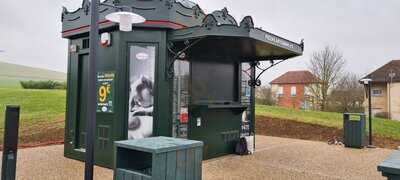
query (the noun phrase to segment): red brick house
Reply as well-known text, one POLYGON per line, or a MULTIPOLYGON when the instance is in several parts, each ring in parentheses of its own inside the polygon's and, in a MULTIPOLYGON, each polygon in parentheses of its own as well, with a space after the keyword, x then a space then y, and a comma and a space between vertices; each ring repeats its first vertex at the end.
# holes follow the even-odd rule
POLYGON ((308 71, 289 71, 270 82, 271 86, 272 93, 276 101, 278 106, 299 109, 316 109, 316 102, 314 97, 313 97, 311 88, 320 84, 318 78, 308 71))

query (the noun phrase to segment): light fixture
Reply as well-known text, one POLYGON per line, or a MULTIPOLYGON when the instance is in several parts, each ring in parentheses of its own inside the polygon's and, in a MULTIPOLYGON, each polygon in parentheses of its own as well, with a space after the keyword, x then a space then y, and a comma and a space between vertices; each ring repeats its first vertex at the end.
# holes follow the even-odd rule
POLYGON ((113 22, 119 23, 119 27, 120 31, 123 31, 128 32, 132 31, 132 24, 142 23, 145 22, 145 18, 135 13, 122 11, 123 12, 116 12, 106 15, 105 18, 110 21, 113 22))
POLYGON ((371 79, 368 78, 364 79, 359 80, 364 83, 366 85, 367 85, 373 80, 371 79))

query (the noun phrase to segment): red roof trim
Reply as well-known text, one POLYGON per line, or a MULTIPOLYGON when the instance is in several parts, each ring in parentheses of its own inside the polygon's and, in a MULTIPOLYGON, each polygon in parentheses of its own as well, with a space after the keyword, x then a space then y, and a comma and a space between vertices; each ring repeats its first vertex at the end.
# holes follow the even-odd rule
POLYGON ((165 25, 174 29, 180 29, 188 27, 186 26, 185 25, 170 21, 164 20, 148 20, 143 24, 150 25, 165 25))

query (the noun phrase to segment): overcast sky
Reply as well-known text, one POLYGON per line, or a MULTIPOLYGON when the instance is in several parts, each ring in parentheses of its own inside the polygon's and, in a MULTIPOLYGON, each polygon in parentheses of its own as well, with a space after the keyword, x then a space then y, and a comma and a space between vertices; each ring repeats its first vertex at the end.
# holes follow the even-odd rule
MULTIPOLYGON (((290 70, 300 70, 307 69, 307 63, 312 52, 322 49, 327 44, 335 47, 342 52, 347 62, 347 70, 360 74, 365 74, 394 59, 400 59, 400 0, 323 0, 306 0, 302 1, 296 0, 198 0, 196 1, 207 13, 226 7, 233 16, 239 21, 246 15, 251 15, 255 22, 256 27, 262 27, 263 29, 298 43, 302 38, 306 39, 304 56, 292 59, 267 72, 262 78, 264 84, 283 73, 290 70)), ((66 6, 70 12, 81 6, 81 0, 49 0, 9 1, 1 0, 0 5, 0 61, 3 61, 66 72, 67 66, 67 40, 61 38, 61 7, 66 6)))

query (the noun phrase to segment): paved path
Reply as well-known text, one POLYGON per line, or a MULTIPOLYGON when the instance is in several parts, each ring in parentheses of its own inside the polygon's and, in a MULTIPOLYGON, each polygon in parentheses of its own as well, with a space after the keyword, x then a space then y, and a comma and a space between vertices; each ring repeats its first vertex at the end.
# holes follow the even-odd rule
MULTIPOLYGON (((257 136, 257 151, 254 155, 248 156, 236 156, 232 155, 205 161, 203 164, 203 179, 208 180, 244 180, 260 180, 264 179, 281 180, 291 179, 296 180, 315 180, 319 179, 330 180, 338 179, 355 180, 375 180, 384 179, 376 170, 376 166, 391 153, 392 150, 384 149, 365 149, 361 150, 344 148, 340 146, 330 146, 325 143, 273 137, 261 136, 257 136)), ((45 180, 43 179, 77 180, 82 179, 84 164, 78 161, 67 159, 63 157, 63 145, 51 146, 19 150, 18 158, 17 179, 24 180, 45 180)), ((105 168, 95 167, 95 180, 108 180, 112 179, 112 171, 105 168)))

